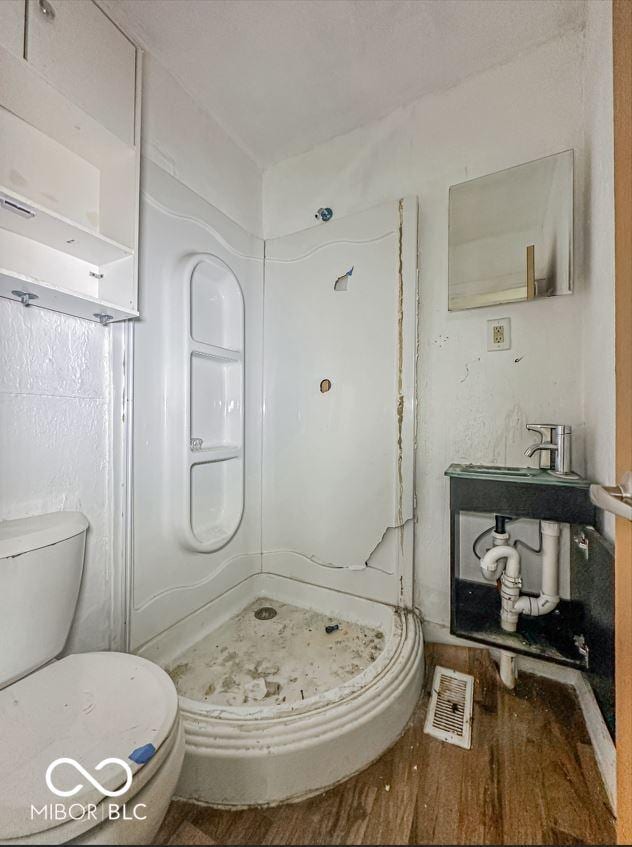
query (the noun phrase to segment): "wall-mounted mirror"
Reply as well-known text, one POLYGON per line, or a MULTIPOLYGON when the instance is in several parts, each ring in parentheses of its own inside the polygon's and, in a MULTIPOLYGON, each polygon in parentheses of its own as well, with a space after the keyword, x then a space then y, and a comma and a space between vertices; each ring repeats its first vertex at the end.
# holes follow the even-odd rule
POLYGON ((564 152, 449 187, 449 283, 448 308, 452 311, 572 293, 573 215, 573 150, 564 152))

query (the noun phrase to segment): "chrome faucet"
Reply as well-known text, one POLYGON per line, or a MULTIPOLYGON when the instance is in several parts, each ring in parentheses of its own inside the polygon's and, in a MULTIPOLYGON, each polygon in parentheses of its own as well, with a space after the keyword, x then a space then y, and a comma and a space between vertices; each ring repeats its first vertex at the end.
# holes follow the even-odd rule
POLYGON ((527 424, 527 430, 537 432, 540 436, 540 441, 529 446, 525 451, 525 456, 532 457, 536 452, 545 451, 549 453, 548 469, 554 474, 563 475, 568 475, 572 473, 571 464, 572 459, 571 452, 571 446, 572 426, 563 424, 549 424, 545 425, 527 424))

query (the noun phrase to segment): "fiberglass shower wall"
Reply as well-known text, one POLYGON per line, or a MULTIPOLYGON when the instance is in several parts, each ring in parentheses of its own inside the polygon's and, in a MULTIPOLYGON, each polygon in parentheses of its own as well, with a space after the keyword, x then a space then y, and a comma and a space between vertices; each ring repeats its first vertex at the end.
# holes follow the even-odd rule
POLYGON ((417 199, 407 199, 388 203, 287 236, 266 242, 265 299, 262 536, 264 571, 395 605, 412 605, 413 483, 415 398, 417 228, 417 199))
POLYGON ((307 606, 315 585, 394 605, 412 605, 413 479, 415 399, 417 200, 395 201, 267 243, 264 287, 263 245, 157 166, 146 163, 142 196, 142 319, 134 329, 133 551, 131 573, 131 649, 137 649, 186 617, 191 634, 196 633, 196 612, 261 571, 301 581, 307 606))
POLYGON ((260 571, 261 387, 263 285, 263 244, 156 165, 144 161, 141 214, 141 319, 134 329, 133 512, 133 549, 131 575, 130 646, 134 649, 196 611, 244 579, 260 571))

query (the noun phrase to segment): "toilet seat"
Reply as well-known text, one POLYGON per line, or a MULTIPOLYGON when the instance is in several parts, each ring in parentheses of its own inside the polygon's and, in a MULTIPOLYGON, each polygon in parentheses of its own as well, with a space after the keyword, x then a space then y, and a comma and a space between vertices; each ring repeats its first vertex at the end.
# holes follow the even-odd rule
POLYGON ((99 807, 104 799, 118 804, 129 801, 156 774, 176 743, 179 730, 177 693, 171 680, 161 668, 140 657, 118 653, 92 653, 72 655, 51 664, 0 691, 0 842, 32 838, 63 826, 72 837, 100 824, 101 819, 74 821, 70 815, 64 824, 63 813, 89 806, 99 807), (113 757, 126 761, 131 771, 132 783, 124 794, 111 798, 107 794, 120 790, 129 780, 124 766, 113 763, 96 770, 98 763, 113 757), (146 764, 137 764, 128 758, 132 751, 151 743, 157 751, 146 764), (58 758, 73 758, 87 773, 68 763, 60 763, 49 776, 53 790, 46 784, 46 770, 58 758), (32 812, 59 803, 55 813, 32 812), (69 791, 81 785, 71 796, 58 796, 54 791, 69 791))
POLYGON ((9 845, 57 845, 62 844, 119 845, 152 844, 174 794, 183 763, 185 748, 184 726, 182 719, 178 717, 170 734, 150 762, 135 774, 133 785, 128 793, 116 798, 104 798, 96 810, 96 821, 74 820, 63 822, 52 828, 23 837, 3 842, 9 845), (124 817, 108 815, 109 807, 112 803, 127 810, 124 817), (136 818, 133 811, 139 811, 143 817, 136 818))

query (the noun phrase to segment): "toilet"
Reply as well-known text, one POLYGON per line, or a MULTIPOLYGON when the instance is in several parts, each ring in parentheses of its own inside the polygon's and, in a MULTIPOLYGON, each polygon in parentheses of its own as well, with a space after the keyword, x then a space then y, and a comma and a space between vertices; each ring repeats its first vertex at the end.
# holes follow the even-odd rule
POLYGON ((69 842, 84 844, 150 844, 159 828, 178 781, 184 755, 184 737, 175 687, 165 671, 141 657, 113 652, 74 654, 58 660, 68 636, 79 594, 88 521, 80 512, 60 512, 0 523, 0 844, 57 844, 69 842))

